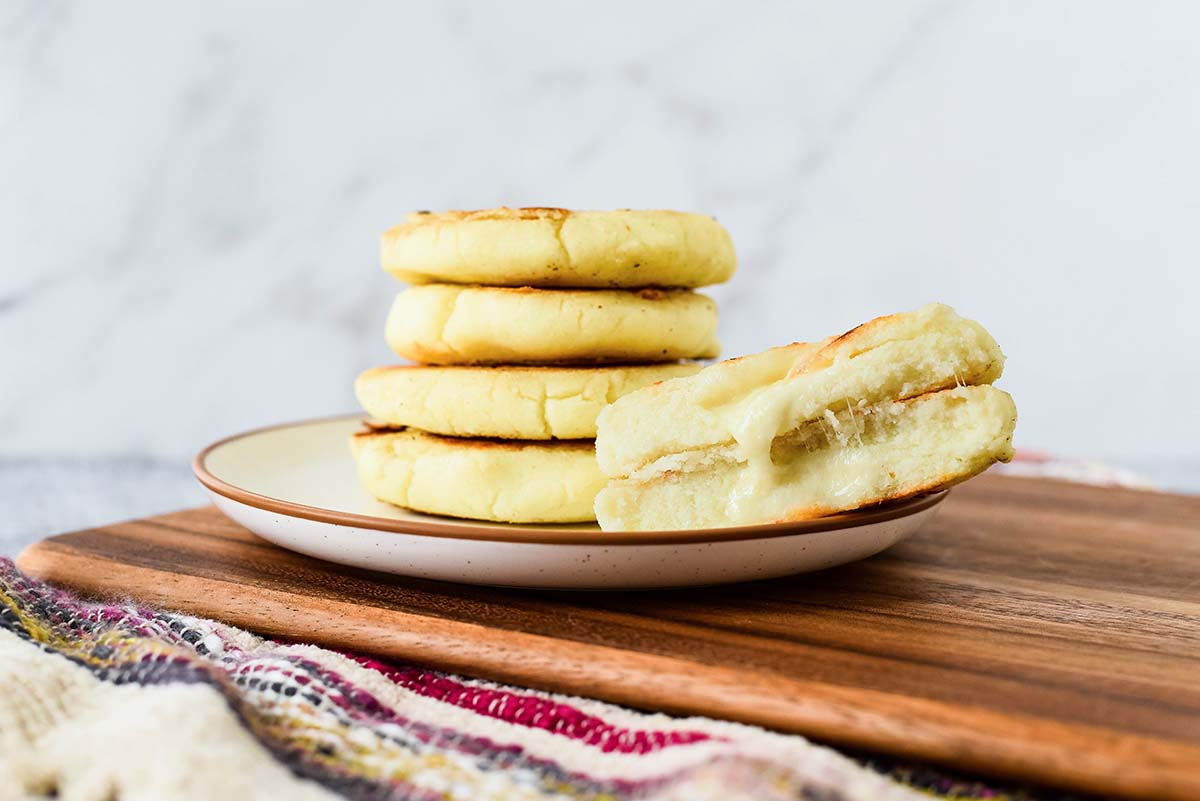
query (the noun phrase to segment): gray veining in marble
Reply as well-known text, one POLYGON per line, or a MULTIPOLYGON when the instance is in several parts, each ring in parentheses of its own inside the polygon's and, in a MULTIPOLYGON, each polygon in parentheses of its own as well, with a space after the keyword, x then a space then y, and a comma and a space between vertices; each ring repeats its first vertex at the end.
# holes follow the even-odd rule
MULTIPOLYGON (((1200 7, 1191 3, 767 3, 746 5, 649 3, 205 4, 29 2, 0 5, 0 456, 82 466, 126 459, 178 476, 197 447, 237 429, 354 408, 350 382, 359 369, 391 360, 380 333, 395 284, 376 268, 376 236, 410 209, 528 204, 580 207, 672 207, 712 212, 733 231, 742 262, 734 282, 715 289, 729 356, 844 329, 868 317, 940 298, 986 323, 1010 355, 1004 383, 1020 405, 1018 445, 1185 475, 1200 455, 1200 358, 1196 314, 1200 252, 1200 50, 1193 45, 1200 7)), ((66 506, 51 526, 77 521, 66 506)))

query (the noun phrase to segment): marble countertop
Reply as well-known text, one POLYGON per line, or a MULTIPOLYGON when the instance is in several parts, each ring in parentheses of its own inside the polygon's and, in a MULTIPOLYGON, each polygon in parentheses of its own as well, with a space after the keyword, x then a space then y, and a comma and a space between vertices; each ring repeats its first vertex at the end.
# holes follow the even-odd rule
POLYGON ((157 514, 206 503, 207 499, 186 463, 161 462, 140 458, 117 458, 86 460, 38 460, 0 459, 0 556, 13 557, 28 544, 54 534, 131 518, 157 514))
MULTIPOLYGON (((311 4, 289 10, 286 36, 271 4, 219 4, 188 10, 151 3, 0 3, 0 218, 0 458, 102 459, 124 453, 180 464, 204 442, 247 428, 354 408, 352 383, 359 370, 395 361, 381 335, 387 309, 400 286, 378 267, 378 236, 411 210, 519 205, 678 208, 713 214, 732 232, 740 261, 734 280, 709 290, 719 305, 724 356, 837 333, 872 317, 940 300, 988 326, 1009 358, 1000 385, 1018 401, 1016 444, 1136 468, 1141 460, 1199 460, 1200 416, 1153 413, 1200 394, 1200 372, 1179 354, 1200 351, 1194 308, 1200 289, 1200 237, 1195 236, 1200 126, 1199 4, 1092 3, 1083 16, 1062 3, 954 3, 926 0, 872 4, 780 3, 737 14, 723 4, 651 4, 622 1, 595 8, 557 4, 311 4)), ((64 525, 134 511, 88 496, 97 514, 52 519, 64 525)))

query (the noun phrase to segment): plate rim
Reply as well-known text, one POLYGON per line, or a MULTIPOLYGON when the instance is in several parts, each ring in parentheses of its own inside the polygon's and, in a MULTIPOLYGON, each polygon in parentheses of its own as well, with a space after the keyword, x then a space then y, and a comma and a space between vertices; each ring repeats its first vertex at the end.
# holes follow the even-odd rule
POLYGON ((719 528, 640 531, 618 531, 557 529, 516 524, 458 521, 450 518, 408 521, 334 510, 262 495, 230 483, 213 474, 206 465, 207 457, 217 449, 236 441, 272 431, 351 419, 366 420, 362 413, 347 413, 273 424, 246 430, 219 439, 202 448, 192 460, 192 472, 206 489, 230 500, 265 511, 323 523, 416 536, 511 543, 603 546, 608 545, 672 545, 796 536, 844 529, 885 522, 914 515, 940 504, 949 493, 949 489, 919 495, 878 506, 811 519, 719 528))

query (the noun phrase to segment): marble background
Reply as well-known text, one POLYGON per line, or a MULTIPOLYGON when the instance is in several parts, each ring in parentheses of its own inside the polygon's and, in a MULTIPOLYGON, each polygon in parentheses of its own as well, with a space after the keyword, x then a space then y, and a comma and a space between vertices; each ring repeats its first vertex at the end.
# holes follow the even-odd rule
POLYGON ((742 264, 733 282, 716 289, 727 356, 843 330, 871 316, 941 299, 987 324, 1010 356, 1004 385, 1021 408, 1018 445, 1130 466, 1166 486, 1200 491, 1200 340, 1195 317, 1200 255, 1200 5, 1187 2, 803 2, 693 3, 502 3, 95 3, 33 0, 0 4, 0 469, 10 495, 38 492, 29 470, 55 464, 58 497, 87 496, 98 476, 129 476, 127 489, 93 496, 138 498, 142 471, 165 477, 158 506, 199 499, 186 478, 186 460, 201 444, 242 428, 354 408, 350 382, 359 369, 391 360, 380 332, 396 284, 377 269, 376 236, 410 209, 509 205, 668 207, 711 212, 733 232, 742 264))

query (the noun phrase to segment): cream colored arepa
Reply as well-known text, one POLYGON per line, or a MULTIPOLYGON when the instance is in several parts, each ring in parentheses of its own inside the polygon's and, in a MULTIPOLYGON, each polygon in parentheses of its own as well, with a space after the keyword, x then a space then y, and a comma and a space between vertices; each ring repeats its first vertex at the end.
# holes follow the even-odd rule
POLYGON ((1010 460, 1016 408, 1010 395, 988 384, 944 390, 896 402, 878 403, 858 410, 846 409, 809 422, 770 443, 768 462, 761 466, 742 458, 734 444, 669 455, 626 478, 613 480, 597 495, 595 511, 604 530, 650 530, 707 528, 812 518, 945 488, 978 474, 995 462, 1010 460))
POLYGON ((958 385, 992 383, 1002 374, 1004 357, 995 341, 979 323, 958 316, 948 305, 930 304, 915 311, 877 318, 844 334, 816 343, 799 343, 712 365, 693 377, 671 380, 628 395, 604 411, 599 419, 598 458, 603 471, 610 476, 625 476, 663 455, 736 442, 757 444, 788 432, 803 423, 823 416, 827 410, 901 399, 958 385))
POLYGON ((591 440, 536 442, 443 437, 411 429, 366 431, 352 436, 352 448, 361 482, 379 500, 427 513, 510 523, 543 523, 593 521, 593 502, 604 481, 595 461, 591 440))
POLYGON ((456 283, 510 286, 575 287, 699 287, 726 281, 735 271, 736 259, 730 234, 713 218, 698 214, 657 210, 578 211, 550 208, 499 208, 479 211, 418 212, 383 235, 381 252, 384 269, 410 284, 456 283))
POLYGON ((511 364, 661 362, 714 357, 718 353, 716 304, 708 297, 688 290, 559 290, 431 284, 409 288, 397 297, 387 321, 386 338, 393 350, 403 357, 426 364, 511 364))
POLYGON ((933 304, 912 312, 882 317, 820 343, 792 345, 714 365, 691 377, 674 379, 629 394, 608 407, 598 418, 597 456, 612 491, 598 499, 597 510, 602 526, 621 529, 660 528, 674 519, 678 525, 704 527, 798 519, 892 499, 968 478, 998 459, 1010 459, 1015 413, 1011 398, 998 390, 965 391, 961 388, 989 384, 1001 375, 1004 357, 993 339, 978 323, 960 317, 947 306, 933 304), (678 487, 677 508, 660 509, 666 487, 678 487), (717 493, 703 503, 687 494, 693 491, 717 493), (635 513, 638 493, 646 491, 641 513, 635 513), (929 448, 913 450, 916 439, 928 440, 929 448), (932 404, 905 404, 924 395, 932 404))
POLYGON ((664 379, 694 374, 702 368, 698 363, 670 363, 658 365, 583 367, 394 366, 369 369, 359 376, 354 387, 361 406, 378 422, 452 436, 542 440, 595 438, 597 416, 606 405, 631 392, 664 379))

